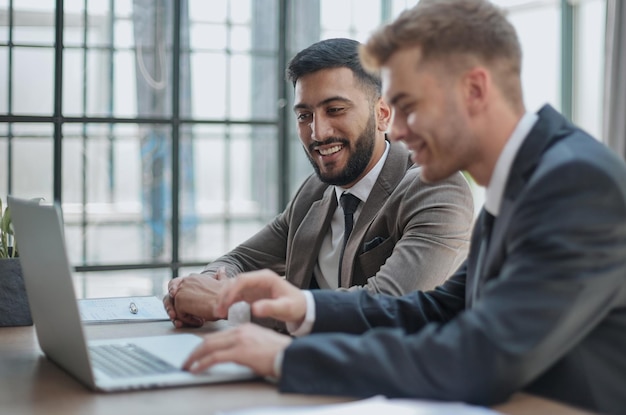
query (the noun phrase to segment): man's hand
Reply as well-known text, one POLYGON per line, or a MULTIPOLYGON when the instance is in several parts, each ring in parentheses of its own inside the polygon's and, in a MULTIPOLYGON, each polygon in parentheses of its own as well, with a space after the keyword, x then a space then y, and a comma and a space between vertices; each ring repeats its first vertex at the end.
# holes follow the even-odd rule
POLYGON ((205 321, 211 321, 219 319, 213 313, 214 306, 216 302, 224 281, 227 278, 221 269, 215 276, 203 274, 191 274, 185 277, 171 280, 168 285, 168 293, 163 299, 164 306, 169 317, 178 329, 185 326, 198 327, 203 325, 205 321))
POLYGON ((248 323, 237 327, 206 335, 203 342, 192 352, 183 365, 183 368, 194 373, 202 372, 214 364, 225 362, 234 362, 249 367, 257 374, 263 376, 278 376, 274 369, 274 363, 277 355, 287 348, 292 341, 290 337, 279 334, 274 331, 251 323, 248 323))
POLYGON ((213 315, 223 318, 227 317, 228 309, 233 303, 244 301, 250 304, 252 315, 256 317, 267 318, 272 318, 282 321, 299 325, 303 322, 307 309, 306 299, 302 291, 272 271, 266 269, 240 274, 235 278, 224 283, 214 311, 213 315))

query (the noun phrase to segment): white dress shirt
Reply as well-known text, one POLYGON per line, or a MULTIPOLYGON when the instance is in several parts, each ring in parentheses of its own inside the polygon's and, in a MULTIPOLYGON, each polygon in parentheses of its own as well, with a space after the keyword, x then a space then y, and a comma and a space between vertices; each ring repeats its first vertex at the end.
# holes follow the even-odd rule
POLYGON ((485 194, 485 208, 488 212, 497 217, 499 213, 505 187, 513 162, 522 144, 530 131, 537 121, 539 116, 535 113, 526 113, 520 120, 504 147, 497 161, 485 194))
POLYGON ((316 280, 318 285, 321 289, 334 289, 338 288, 338 273, 340 256, 343 245, 344 223, 344 216, 342 211, 339 207, 339 199, 344 192, 348 192, 359 198, 361 202, 358 206, 353 216, 355 224, 357 221, 363 206, 367 200, 376 181, 382 169, 389 152, 390 144, 386 141, 386 148, 381 158, 367 175, 365 176, 349 189, 346 189, 339 186, 335 186, 335 193, 338 207, 335 211, 331 221, 330 227, 321 245, 317 262, 315 266, 315 275, 320 275, 323 277, 316 280))

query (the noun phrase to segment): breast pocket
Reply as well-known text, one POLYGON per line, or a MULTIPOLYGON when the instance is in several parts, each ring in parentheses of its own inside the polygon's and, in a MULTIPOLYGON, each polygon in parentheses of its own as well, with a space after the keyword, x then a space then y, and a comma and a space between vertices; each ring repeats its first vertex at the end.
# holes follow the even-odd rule
POLYGON ((374 239, 365 243, 363 248, 365 252, 358 256, 358 261, 363 277, 368 278, 376 274, 393 251, 396 241, 389 237, 385 239, 381 237, 377 237, 374 239))

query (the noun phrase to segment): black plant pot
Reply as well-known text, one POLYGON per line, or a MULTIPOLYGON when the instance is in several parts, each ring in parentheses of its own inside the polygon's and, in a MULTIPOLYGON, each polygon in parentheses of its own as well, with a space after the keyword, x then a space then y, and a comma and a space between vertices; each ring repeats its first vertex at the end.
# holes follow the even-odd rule
POLYGON ((15 326, 27 326, 33 324, 31 316, 20 264, 19 259, 14 258, 12 259, 0 259, 0 327, 15 326))

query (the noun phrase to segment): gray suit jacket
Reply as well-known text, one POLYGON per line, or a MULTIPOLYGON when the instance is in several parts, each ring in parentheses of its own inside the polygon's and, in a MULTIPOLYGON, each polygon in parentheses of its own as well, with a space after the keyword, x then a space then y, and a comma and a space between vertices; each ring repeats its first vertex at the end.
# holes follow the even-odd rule
MULTIPOLYGON (((419 289, 429 289, 439 284, 452 274, 466 256, 473 217, 473 202, 469 185, 460 174, 434 185, 424 183, 420 176, 420 169, 412 163, 405 148, 399 144, 392 144, 385 164, 355 224, 344 252, 342 274, 342 287, 361 286, 372 292, 400 295, 419 289)), ((310 286, 321 244, 329 228, 331 218, 337 206, 333 187, 323 183, 312 174, 303 184, 287 208, 259 232, 227 254, 208 265, 203 272, 213 273, 224 264, 230 277, 241 272, 267 268, 287 277, 296 286, 306 288, 310 286)))
POLYGON ((481 225, 479 221, 474 233, 468 259, 443 285, 430 292, 418 292, 399 298, 361 294, 337 296, 326 292, 314 292, 317 317, 313 332, 328 332, 296 339, 285 352, 279 388, 289 392, 366 396, 378 394, 447 400, 460 400, 489 406, 507 399, 515 391, 522 390, 606 413, 623 413, 626 406, 626 200, 626 165, 614 153, 573 125, 548 106, 539 111, 539 120, 517 154, 506 186, 502 210, 496 219, 482 274, 475 271, 481 225), (353 334, 328 333, 341 331, 353 334))

